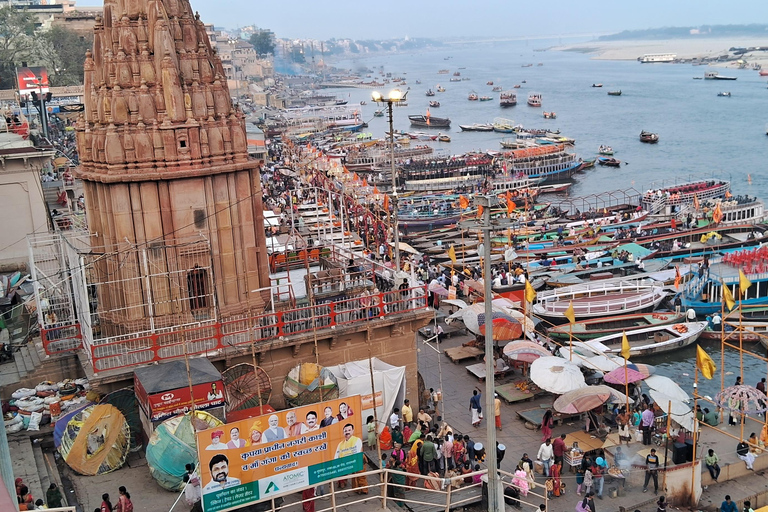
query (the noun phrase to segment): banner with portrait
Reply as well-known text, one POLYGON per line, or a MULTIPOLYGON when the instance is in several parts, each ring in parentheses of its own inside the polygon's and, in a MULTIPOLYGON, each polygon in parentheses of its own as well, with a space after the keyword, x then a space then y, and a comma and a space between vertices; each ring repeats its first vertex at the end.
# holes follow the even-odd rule
POLYGON ((362 402, 359 394, 246 419, 196 433, 202 485, 202 503, 204 512, 222 512, 296 491, 335 478, 363 470, 363 443, 362 402))

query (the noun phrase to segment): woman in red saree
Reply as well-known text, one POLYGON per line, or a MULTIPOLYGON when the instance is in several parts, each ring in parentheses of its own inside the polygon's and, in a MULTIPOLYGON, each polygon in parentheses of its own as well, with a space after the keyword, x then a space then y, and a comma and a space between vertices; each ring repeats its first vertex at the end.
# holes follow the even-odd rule
POLYGON ((418 449, 423 443, 423 441, 419 439, 413 443, 407 455, 405 467, 408 474, 406 477, 406 483, 408 486, 415 487, 419 479, 418 477, 421 475, 419 466, 418 449))
POLYGON ((561 467, 560 463, 556 463, 550 467, 550 476, 553 481, 553 495, 556 497, 560 496, 561 492, 561 467))

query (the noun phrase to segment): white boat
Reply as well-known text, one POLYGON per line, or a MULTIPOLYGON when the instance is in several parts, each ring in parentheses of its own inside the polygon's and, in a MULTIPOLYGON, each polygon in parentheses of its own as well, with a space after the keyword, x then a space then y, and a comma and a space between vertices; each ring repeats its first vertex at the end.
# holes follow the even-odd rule
POLYGON ((688 346, 695 342, 707 327, 707 322, 690 322, 686 323, 660 325, 619 332, 584 342, 588 346, 607 354, 619 354, 621 350, 622 338, 625 333, 629 344, 631 357, 641 357, 676 350, 688 346))
POLYGON ((661 283, 642 280, 631 281, 605 282, 598 281, 541 292, 537 296, 537 302, 532 308, 535 315, 558 321, 565 319, 564 313, 572 302, 575 318, 580 319, 602 317, 655 309, 667 295, 663 288, 661 283))
POLYGON ((676 54, 666 53, 659 54, 646 54, 638 58, 638 61, 642 63, 666 63, 673 62, 676 58, 676 54))

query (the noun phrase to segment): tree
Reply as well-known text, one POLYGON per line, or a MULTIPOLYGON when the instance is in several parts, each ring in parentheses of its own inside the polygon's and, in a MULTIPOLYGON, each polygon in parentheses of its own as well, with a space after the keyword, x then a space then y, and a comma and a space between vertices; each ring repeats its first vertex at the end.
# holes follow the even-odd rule
POLYGON ((33 36, 35 29, 35 17, 26 10, 21 10, 11 7, 1 7, 0 12, 0 89, 11 89, 16 88, 16 73, 15 68, 24 61, 30 58, 34 44, 33 36))
POLYGON ((275 46, 274 38, 272 32, 268 30, 260 30, 251 35, 249 42, 254 48, 257 54, 262 55, 274 54, 275 46))
POLYGON ((49 31, 40 33, 36 39, 36 54, 41 64, 47 67, 51 86, 79 85, 83 83, 85 54, 92 46, 92 35, 85 37, 69 29, 55 25, 49 31))

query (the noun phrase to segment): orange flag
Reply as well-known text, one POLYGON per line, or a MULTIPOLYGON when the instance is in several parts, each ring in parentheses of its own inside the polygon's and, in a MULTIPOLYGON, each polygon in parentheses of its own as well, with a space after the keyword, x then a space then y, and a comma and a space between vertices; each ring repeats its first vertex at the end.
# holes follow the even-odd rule
POLYGON ((506 196, 507 206, 507 210, 508 214, 512 214, 515 208, 515 204, 512 198, 511 192, 507 189, 506 196))
POLYGON ((461 208, 462 209, 466 209, 469 205, 469 200, 465 197, 462 195, 460 195, 459 200, 459 204, 461 208))
POLYGON ((367 187, 368 186, 367 181, 367 179, 363 179, 363 183, 362 185, 363 187, 367 187))
POLYGON ((680 276, 679 266, 675 266, 675 274, 674 285, 676 289, 679 289, 680 284, 681 280, 681 274, 680 276))
POLYGON ((483 206, 478 206, 478 210, 477 215, 478 218, 482 216, 484 210, 483 206))
POLYGON ((715 223, 720 223, 723 217, 722 209, 721 208, 720 203, 718 203, 715 208, 713 213, 713 217, 712 218, 715 223))
POLYGON ((387 195, 384 196, 383 204, 383 208, 387 213, 389 210, 389 196, 387 195))
POLYGON ((694 195, 693 202, 694 207, 697 211, 698 210, 700 209, 700 204, 697 195, 694 195))

